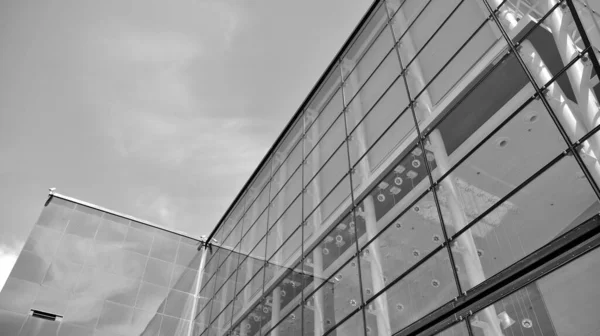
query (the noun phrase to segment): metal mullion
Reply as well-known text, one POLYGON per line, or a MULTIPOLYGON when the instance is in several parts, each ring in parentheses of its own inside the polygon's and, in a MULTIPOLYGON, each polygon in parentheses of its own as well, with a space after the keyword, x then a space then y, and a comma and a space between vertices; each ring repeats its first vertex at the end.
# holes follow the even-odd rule
MULTIPOLYGON (((346 104, 346 100, 344 90, 342 90, 342 98, 344 110, 343 109, 344 122, 346 137, 345 141, 347 154, 347 160, 348 164, 345 176, 349 176, 351 204, 351 214, 355 223, 356 223, 356 217, 355 212, 356 206, 354 194, 353 180, 354 179, 351 173, 353 170, 350 155, 350 135, 348 131, 348 123, 347 119, 348 105, 346 104)), ((358 278, 359 282, 361 303, 360 308, 363 320, 363 335, 367 335, 366 322, 366 314, 364 309, 365 305, 365 300, 363 290, 361 264, 359 254, 359 250, 358 239, 355 234, 355 256, 358 268, 358 278)), ((342 81, 342 89, 345 85, 345 81, 342 81)), ((342 68, 340 68, 343 78, 342 68)), ((348 259, 352 261, 352 258, 348 259)))
MULTIPOLYGON (((427 159, 424 160, 430 187, 427 189, 432 193, 438 216, 440 220, 440 224, 444 238, 444 243, 440 245, 442 247, 446 246, 452 271, 454 277, 456 288, 458 293, 462 293, 459 277, 454 258, 449 244, 448 234, 446 229, 437 194, 436 185, 434 181, 429 163, 427 159)), ((396 47, 396 52, 399 64, 401 68, 403 76, 402 76, 405 86, 407 97, 408 98, 418 139, 418 144, 425 156, 427 152, 424 145, 425 137, 423 137, 421 133, 417 116, 414 108, 416 101, 412 99, 406 74, 405 68, 403 64, 401 55, 396 47)), ((449 16, 452 16, 453 11, 449 16)), ((457 7, 463 3, 461 2, 457 7)))
MULTIPOLYGON (((439 177, 436 182, 437 184, 454 171, 490 139, 511 120, 531 103, 535 99, 540 96, 536 92, 529 98, 523 103, 488 134, 454 164, 450 167, 448 171, 439 177)), ((574 63, 578 60, 580 56, 576 56, 568 65, 568 66, 562 69, 556 74, 545 84, 540 88, 543 90, 550 85, 552 85, 567 69, 570 65, 574 63)), ((440 124, 439 123, 432 128, 431 129, 427 136, 440 124)), ((449 115, 450 113, 446 114, 449 115)))
MULTIPOLYGON (((592 63, 597 76, 600 76, 600 65, 598 59, 596 55, 593 51, 593 47, 582 24, 580 19, 579 14, 576 9, 572 0, 568 0, 566 1, 572 15, 574 21, 580 34, 581 38, 585 45, 586 49, 590 48, 589 55, 590 59, 592 63)), ((594 88, 590 88, 591 91, 594 88)))
MULTIPOLYGON (((339 112, 339 113, 335 118, 334 120, 325 130, 318 138, 315 143, 305 156, 303 156, 302 161, 303 164, 309 156, 315 151, 316 147, 320 144, 322 140, 328 133, 333 127, 338 120, 339 119, 340 119, 343 112, 343 110, 339 112)), ((303 152, 304 155, 304 146, 302 150, 303 152)), ((315 123, 316 121, 318 119, 315 119, 315 123)))
POLYGON ((333 153, 323 162, 319 168, 315 173, 309 180, 306 185, 302 187, 302 189, 306 189, 306 188, 319 174, 324 168, 338 152, 344 144, 346 141, 347 137, 346 136, 337 146, 333 151, 333 153))
MULTIPOLYGON (((466 0, 460 0, 460 1, 457 5, 449 14, 440 25, 417 52, 415 54, 411 60, 406 64, 405 68, 409 68, 411 64, 415 61, 420 54, 428 45, 431 41, 444 26, 445 24, 453 15, 464 2, 466 0)), ((405 35, 408 31, 408 29, 405 33, 405 35)))
MULTIPOLYGON (((337 93, 337 91, 332 95, 319 114, 315 118, 309 126, 306 125, 306 118, 303 118, 303 135, 301 139, 302 143, 301 156, 302 156, 301 167, 302 165, 301 180, 302 189, 299 196, 301 197, 300 202, 300 224, 299 224, 301 232, 300 263, 300 271, 302 275, 302 285, 303 287, 300 294, 300 300, 299 304, 301 325, 300 330, 302 336, 304 333, 304 308, 305 306, 304 297, 304 234, 305 219, 304 218, 304 198, 305 193, 304 182, 304 171, 306 163, 305 156, 306 158, 306 145, 308 129, 316 122, 322 111, 326 108, 337 93)), ((343 90, 341 83, 341 77, 337 90, 343 90)), ((293 233, 289 236, 293 236, 293 233)), ((336 122, 334 121, 332 125, 336 122)))
MULTIPOLYGON (((526 74, 530 82, 534 87, 551 118, 559 130, 563 138, 567 143, 569 148, 593 190, 597 198, 600 199, 600 190, 598 186, 595 182, 583 160, 571 141, 563 126, 558 119, 554 111, 550 105, 547 99, 535 82, 535 80, 523 60, 502 24, 500 22, 495 14, 493 18, 495 22, 513 53, 526 74)), ((483 0, 490 14, 494 14, 488 0, 483 0)))
MULTIPOLYGON (((203 290, 210 281, 214 278, 215 278, 219 267, 215 266, 215 270, 209 278, 207 282, 205 284, 200 290, 199 292, 203 290)), ((217 253, 212 256, 210 261, 213 261, 211 260, 216 257, 218 258, 220 255, 220 253, 217 249, 217 253)), ((213 286, 213 297, 214 295, 214 284, 213 286)), ((219 259, 217 259, 217 263, 219 262, 219 259)), ((216 247, 219 249, 222 249, 218 247, 216 247)))
POLYGON ((552 167, 558 162, 562 159, 570 154, 573 154, 573 150, 570 148, 562 152, 539 170, 505 195, 505 196, 499 199, 496 203, 480 214, 471 221, 461 229, 456 232, 450 239, 450 243, 452 242, 462 234, 473 226, 479 223, 480 220, 489 214, 521 190, 538 177, 544 173, 552 167))

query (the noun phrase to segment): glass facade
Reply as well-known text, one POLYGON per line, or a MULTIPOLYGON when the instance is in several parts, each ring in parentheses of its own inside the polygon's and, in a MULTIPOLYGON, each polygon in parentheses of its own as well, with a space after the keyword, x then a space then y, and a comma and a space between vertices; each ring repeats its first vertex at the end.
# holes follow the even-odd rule
POLYGON ((600 230, 600 162, 600 84, 598 14, 578 0, 375 0, 371 8, 212 233, 196 252, 197 242, 159 229, 109 220, 81 206, 53 199, 46 207, 10 278, 0 303, 23 297, 20 310, 2 306, 2 321, 13 321, 14 335, 31 335, 28 321, 36 321, 26 313, 31 307, 63 316, 58 335, 87 335, 73 330, 62 333, 62 325, 89 330, 92 335, 358 335, 367 336, 408 335, 595 335, 600 330, 598 289, 600 230), (70 299, 60 306, 48 306, 51 296, 64 298, 81 295, 95 298, 71 307, 70 299), (53 283, 53 276, 69 295, 48 294, 40 289, 53 283), (94 281, 120 288, 136 287, 138 291, 94 289, 94 281), (123 282, 104 280, 94 272, 118 275, 123 282), (27 247, 38 246, 40 252, 29 253, 27 247), (75 215, 87 218, 70 225, 75 215))
MULTIPOLYGON (((200 241, 133 220, 65 199, 58 196, 51 196, 34 226, 0 295, 0 334, 9 336, 16 335, 40 336, 53 335, 67 336, 104 335, 108 336, 125 335, 189 335, 194 301, 203 302, 208 299, 196 296, 202 252, 197 251, 200 241)), ((202 325, 195 325, 196 330, 201 329, 202 325)))
MULTIPOLYGON (((541 304, 545 295, 539 284, 529 285, 468 318, 458 321, 458 303, 471 300, 497 278, 510 285, 519 277, 505 278, 509 272, 566 233, 585 225, 600 210, 598 181, 600 177, 598 124, 598 43, 595 21, 599 16, 577 1, 377 0, 210 237, 218 246, 234 251, 209 258, 215 295, 196 319, 209 322, 202 335, 372 335, 415 334, 445 320, 449 327, 442 335, 567 335, 578 329, 563 317, 553 328, 534 329, 552 320, 551 303, 541 304), (532 320, 531 313, 546 311, 547 320, 532 320), (516 312, 515 303, 526 299, 534 302, 516 312), (517 321, 510 327, 500 324, 503 317, 517 321), (443 314, 457 317, 453 326, 443 314), (533 330, 523 326, 529 317, 533 330)), ((595 318, 577 318, 592 330, 600 327, 595 318)), ((590 270, 574 268, 582 274, 590 270)))

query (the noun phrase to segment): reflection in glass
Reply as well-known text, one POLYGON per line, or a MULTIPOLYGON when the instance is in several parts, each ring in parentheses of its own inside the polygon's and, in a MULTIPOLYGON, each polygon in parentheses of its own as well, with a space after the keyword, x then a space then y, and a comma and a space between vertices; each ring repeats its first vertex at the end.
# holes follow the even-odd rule
POLYGON ((490 330, 497 329, 496 335, 540 335, 544 336, 567 335, 594 335, 600 326, 597 316, 599 296, 597 277, 600 273, 599 250, 594 250, 544 277, 528 285, 479 312, 470 319, 474 335, 479 336, 490 335, 490 330), (497 314, 496 322, 492 324, 488 323, 484 314, 492 306, 497 314))
POLYGON ((577 226, 597 212, 600 206, 593 191, 573 158, 566 156, 510 198, 497 206, 470 229, 459 235, 451 246, 459 270, 458 274, 463 289, 469 289, 473 287, 537 249, 568 230, 577 226))

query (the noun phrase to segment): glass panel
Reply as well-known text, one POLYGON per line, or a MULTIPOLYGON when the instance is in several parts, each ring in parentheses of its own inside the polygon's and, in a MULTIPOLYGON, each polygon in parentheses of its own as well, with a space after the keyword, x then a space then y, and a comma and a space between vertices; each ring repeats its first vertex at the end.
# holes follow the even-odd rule
POLYGON ((99 225, 101 221, 102 213, 101 211, 87 207, 79 205, 77 205, 75 209, 72 213, 67 227, 65 232, 84 238, 94 238, 99 225))
POLYGON ((128 327, 130 322, 133 317, 133 308, 109 302, 105 302, 96 329, 106 332, 121 333, 129 333, 128 327))
MULTIPOLYGON (((286 318, 289 313, 295 313, 297 318, 292 320, 299 324, 300 320, 301 308, 297 305, 300 303, 302 290, 306 287, 304 277, 300 272, 290 269, 279 282, 276 287, 265 296, 265 302, 262 311, 262 317, 266 322, 266 330, 276 325, 286 318)), ((285 327, 281 323, 278 327, 280 332, 285 332, 285 327)))
MULTIPOLYGON (((304 185, 306 186, 319 171, 323 165, 327 165, 329 157, 340 149, 346 150, 345 146, 340 146, 346 136, 345 130, 344 117, 340 116, 334 123, 327 133, 320 139, 313 137, 311 132, 309 133, 310 137, 305 143, 309 143, 312 141, 320 141, 308 155, 306 163, 304 167, 304 185)), ((347 169, 347 162, 346 162, 343 170, 347 169)), ((314 131, 314 125, 312 129, 314 131)))
POLYGON ((594 335, 600 327, 600 321, 597 317, 600 301, 597 278, 600 273, 600 250, 596 249, 542 278, 535 282, 530 284, 477 313, 469 319, 475 336, 483 336, 488 330, 500 332, 506 335, 594 335), (489 323, 489 316, 499 316, 499 324, 489 323))
MULTIPOLYGON (((340 325, 336 327, 335 332, 337 335, 360 336, 365 335, 365 327, 364 322, 363 315, 362 311, 359 311, 351 317, 340 325)), ((366 329, 368 335, 379 335, 374 332, 375 328, 367 324, 366 329)))
POLYGON ((27 314, 36 298, 40 286, 37 284, 11 277, 9 277, 0 292, 0 309, 15 312, 21 314, 27 314))
MULTIPOLYGON (((39 318, 28 316, 20 332, 19 331, 19 336, 39 336, 56 335, 59 326, 59 322, 55 321, 51 321, 45 320, 39 318)), ((4 333, 6 331, 2 328, 4 333)))
POLYGON ((158 233, 161 231, 157 231, 157 234, 155 235, 150 253, 150 256, 165 261, 170 262, 174 262, 176 256, 179 238, 174 235, 163 235, 158 233))
POLYGON ((38 225, 62 232, 64 231, 68 223, 71 213, 76 205, 72 203, 55 197, 52 197, 49 204, 45 206, 37 222, 37 226, 38 225))
MULTIPOLYGON (((390 28, 386 25, 387 21, 387 16, 384 2, 373 13, 370 19, 361 32, 355 39, 352 45, 343 57, 344 63, 344 73, 346 77, 353 76, 359 80, 355 83, 359 86, 363 84, 389 52, 394 44, 390 28)), ((351 94, 345 96, 348 102, 356 91, 351 94)))
MULTIPOLYGON (((581 137, 596 125, 592 116, 598 112, 598 108, 593 90, 585 90, 580 83, 586 80, 584 76, 590 76, 591 64, 584 65, 581 59, 571 66, 567 72, 558 77, 556 81, 546 87, 545 96, 550 106, 565 129, 570 139, 574 142, 581 137), (578 87, 582 88, 585 96, 578 94, 578 87), (578 99, 587 102, 579 107, 578 99), (587 67, 587 71, 583 70, 587 67)), ((539 87, 543 87, 557 74, 562 70, 571 57, 566 62, 561 59, 559 50, 549 29, 554 21, 554 14, 544 21, 545 25, 535 28, 525 41, 521 43, 519 52, 523 60, 539 87)), ((565 35, 566 40, 560 43, 566 45, 571 38, 565 35)), ((563 12, 560 8, 554 12, 561 16, 563 12)), ((578 52, 574 51, 573 58, 578 52)))
POLYGON ((258 243, 264 243, 264 236, 266 235, 267 227, 267 221, 269 214, 269 209, 266 209, 260 216, 249 231, 243 238, 239 247, 241 252, 247 254, 251 251, 254 250, 258 243))
MULTIPOLYGON (((364 298, 368 299, 379 292, 387 283, 394 280, 441 245, 444 240, 432 193, 428 193, 400 217, 393 221, 392 225, 388 226, 383 233, 363 249, 361 253, 361 267, 364 298)), ((379 222, 366 229, 367 233, 365 238, 372 239, 382 228, 379 222)), ((357 225, 364 234, 365 218, 373 217, 366 214, 359 216, 357 212, 357 225)), ((363 242, 367 239, 359 239, 363 242)))
MULTIPOLYGON (((588 183, 582 176, 581 170, 573 158, 568 156, 559 161, 506 201, 497 205, 492 211, 454 241, 452 247, 459 273, 459 277, 463 289, 469 289, 522 258, 571 228, 575 227, 596 213, 600 206, 596 197, 588 183)), ((447 221, 448 227, 456 230, 464 226, 447 221)), ((489 208, 493 201, 484 208, 489 208)))
POLYGON ((470 336, 469 331, 468 333, 467 327, 465 322, 460 322, 459 324, 455 324, 455 325, 441 332, 436 334, 436 336, 470 336))
MULTIPOLYGON (((302 306, 296 306, 293 312, 286 316, 280 320, 278 325, 270 331, 263 335, 298 335, 298 336, 310 334, 309 332, 303 333, 302 330, 303 325, 302 316, 302 306)), ((273 325, 269 324, 264 329, 270 328, 273 325)))
MULTIPOLYGON (((485 20, 482 10, 484 6, 471 1, 464 1, 446 22, 443 27, 419 53, 416 59, 408 62, 414 56, 418 49, 411 50, 409 39, 417 39, 416 47, 420 48, 425 41, 418 41, 421 32, 413 29, 403 38, 404 42, 398 50, 402 58, 404 67, 408 67, 408 74, 407 78, 412 97, 416 96, 423 88, 426 83, 430 82, 448 61, 474 33, 475 35, 469 42, 428 88, 428 101, 435 106, 440 100, 455 84, 480 58, 501 37, 492 30, 492 24, 487 23, 475 34, 477 30, 485 20)), ((437 4, 429 5, 427 12, 434 7, 447 6, 453 7, 459 3, 455 1, 442 1, 433 1, 437 4)), ((428 16, 421 16, 417 22, 417 26, 421 21, 435 22, 428 16)), ((431 27, 438 28, 439 24, 431 27)))
POLYGON ((50 256, 54 255, 59 244, 61 237, 61 233, 55 230, 49 229, 38 224, 33 227, 33 228, 23 248, 24 251, 29 251, 37 254, 43 256, 50 256))
POLYGON ((419 195, 423 193, 431 185, 427 176, 427 169, 423 161, 433 158, 429 151, 423 152, 420 147, 414 147, 411 151, 406 154, 402 160, 395 165, 394 169, 389 172, 365 197, 359 204, 358 208, 359 222, 369 219, 378 223, 379 230, 386 225, 412 202, 419 195))
POLYGON ((144 255, 148 255, 150 251, 152 245, 153 237, 151 233, 132 227, 129 227, 125 239, 123 246, 124 249, 136 252, 144 255))
POLYGON ((397 332, 456 297, 458 293, 446 249, 441 250, 383 293, 381 297, 384 298, 382 304, 374 304, 367 308, 368 314, 379 314, 384 318, 388 315, 392 332, 397 332))
MULTIPOLYGON (((306 132, 307 136, 304 142, 304 156, 306 157, 311 153, 318 142, 323 138, 325 133, 331 132, 335 135, 330 137, 339 137, 341 129, 342 134, 344 131, 343 117, 340 118, 343 108, 342 91, 338 89, 331 99, 318 115, 319 110, 309 111, 305 113, 307 123, 313 122, 306 132), (316 122, 312 120, 316 118, 316 122)), ((329 140, 334 145, 338 145, 340 141, 329 140)))
MULTIPOLYGON (((371 110, 388 88, 395 82, 403 83, 403 79, 399 77, 401 70, 396 52, 390 52, 376 71, 368 80, 364 86, 359 86, 361 81, 353 71, 345 82, 344 88, 346 93, 346 103, 349 107, 349 120, 353 120, 356 122, 350 123, 354 126, 367 112, 371 110)), ((406 90, 404 85, 397 84, 394 91, 398 96, 395 101, 396 104, 392 110, 401 110, 408 105, 408 99, 406 96, 406 90)))
MULTIPOLYGON (((311 129, 311 125, 319 114, 319 128, 323 134, 325 130, 338 115, 342 111, 343 107, 341 92, 339 88, 341 81, 339 65, 336 65, 328 74, 328 76, 323 83, 315 95, 313 96, 308 108, 303 112, 305 127, 305 131, 311 129)), ((309 152, 306 150, 305 155, 309 152)))
POLYGON ((319 272, 315 271, 314 287, 321 286, 313 293, 308 297, 306 303, 305 314, 312 315, 315 325, 315 330, 319 329, 321 334, 335 325, 350 313, 357 309, 361 304, 362 301, 360 292, 358 262, 355 257, 353 259, 336 272, 330 271, 322 274, 333 273, 332 277, 326 280, 319 276, 319 272))
MULTIPOLYGON (((302 171, 301 167, 299 167, 283 188, 279 192, 274 198, 270 207, 269 218, 272 218, 272 221, 276 220, 283 212, 296 198, 296 197, 300 192, 302 188, 302 171)), ((275 181, 274 185, 278 183, 275 181)))
MULTIPOLYGON (((266 256, 270 259, 273 254, 282 247, 282 244, 295 232, 297 232, 302 220, 302 198, 298 197, 286 211, 285 213, 270 230, 267 239, 267 252, 266 256)), ((283 257, 281 254, 278 260, 283 261, 283 257)), ((290 251, 288 250, 286 255, 289 256, 290 251)))
POLYGON ((304 207, 305 211, 303 215, 307 216, 323 199, 327 197, 330 191, 337 187, 338 182, 348 174, 348 154, 346 146, 342 145, 329 160, 307 186, 306 189, 304 207))
MULTIPOLYGON (((304 207, 305 206, 304 215, 309 214, 304 225, 305 225, 305 242, 313 233, 318 231, 320 226, 324 224, 335 211, 347 200, 349 204, 350 198, 350 184, 349 177, 345 176, 339 183, 322 202, 311 214, 314 205, 310 205, 314 200, 315 196, 308 192, 305 193, 304 207)), ((336 216, 332 216, 332 221, 336 216)))
MULTIPOLYGON (((301 240, 302 231, 300 228, 296 228, 296 230, 288 237, 284 237, 288 240, 283 240, 276 245, 277 250, 271 257, 269 261, 270 265, 275 266, 276 269, 283 267, 291 266, 291 262, 293 262, 294 257, 300 257, 299 253, 300 253, 302 238, 301 240)), ((280 232, 276 229, 270 231, 269 238, 275 241, 279 241, 280 232)))
POLYGON ((364 160, 362 164, 368 160, 369 169, 375 169, 398 144, 402 143, 411 133, 415 132, 414 119, 406 97, 406 92, 403 80, 399 78, 386 93, 387 87, 381 87, 379 94, 385 94, 370 111, 360 106, 360 100, 355 100, 350 107, 348 116, 349 126, 352 131, 349 144, 350 148, 350 159, 353 166, 369 151, 368 158, 364 160))
MULTIPOLYGON (((293 125, 284 139, 279 146, 274 155, 273 168, 273 175, 274 179, 287 179, 300 163, 302 159, 302 146, 301 139, 303 132, 303 121, 301 120, 293 125)), ((271 190, 271 197, 273 197, 275 190, 271 190)))
POLYGON ((233 335, 260 335, 263 325, 268 322, 263 319, 263 302, 259 302, 259 304, 252 309, 247 316, 243 318, 240 324, 233 329, 233 335))
POLYGON ((122 218, 111 215, 105 213, 99 226, 95 237, 96 241, 98 241, 109 244, 114 244, 120 247, 124 240, 128 230, 129 221, 122 218))

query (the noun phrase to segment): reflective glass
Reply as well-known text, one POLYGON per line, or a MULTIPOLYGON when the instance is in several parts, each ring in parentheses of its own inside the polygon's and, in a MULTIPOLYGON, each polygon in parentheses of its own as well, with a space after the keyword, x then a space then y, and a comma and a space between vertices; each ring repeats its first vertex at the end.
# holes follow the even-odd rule
MULTIPOLYGON (((310 333, 303 333, 302 330, 303 326, 302 311, 302 307, 295 305, 295 309, 289 314, 278 321, 279 324, 273 328, 268 332, 262 334, 265 335, 295 335, 299 336, 308 334, 310 333)), ((267 326, 262 328, 267 330, 271 328, 272 324, 267 324, 267 326)))
MULTIPOLYGON (((408 151, 400 161, 396 163, 393 169, 387 174, 369 191, 359 203, 357 213, 363 221, 368 219, 383 224, 378 224, 379 230, 402 211, 430 186, 430 182, 427 176, 427 168, 425 164, 426 159, 430 164, 434 164, 433 160, 433 156, 429 150, 423 151, 419 145, 408 151)), ((356 187, 357 179, 364 181, 363 186, 369 180, 358 169, 353 176, 353 182, 356 187)))
POLYGON ((436 334, 436 336, 468 336, 470 335, 467 329, 465 322, 461 322, 449 328, 448 328, 441 332, 436 334))
MULTIPOLYGON (((345 146, 341 145, 346 137, 345 129, 344 116, 339 116, 327 133, 321 138, 319 142, 308 155, 306 161, 304 168, 304 184, 305 186, 310 183, 314 176, 318 174, 331 161, 330 157, 341 150, 347 151, 346 150, 345 146)), ((347 171, 348 163, 346 161, 343 166, 339 166, 338 171, 347 171)), ((306 140, 307 144, 310 140, 306 140)))
POLYGON ((71 213, 75 207, 74 203, 66 201, 56 197, 50 198, 50 202, 44 207, 36 224, 38 225, 62 232, 67 226, 71 213))
MULTIPOLYGON (((323 139, 326 133, 331 132, 336 136, 339 136, 340 128, 343 133, 343 117, 341 123, 339 120, 343 107, 342 90, 338 89, 330 99, 330 100, 323 103, 328 104, 320 110, 308 111, 305 114, 305 119, 307 123, 312 123, 309 129, 307 128, 305 141, 304 142, 304 158, 308 157, 320 140, 323 139)), ((330 139, 328 142, 332 143, 337 142, 330 139)), ((330 135, 329 138, 333 138, 335 136, 330 135)))
MULTIPOLYGON (((390 29, 386 24, 387 20, 386 7, 383 2, 372 14, 368 22, 363 28, 361 32, 355 39, 352 45, 343 57, 343 70, 346 83, 349 76, 353 76, 357 79, 356 84, 360 87, 375 70, 379 64, 391 50, 394 43, 390 29)), ((356 88, 352 94, 346 95, 346 101, 350 100, 356 91, 356 88)))
POLYGON ((72 234, 84 238, 94 238, 96 234, 99 225, 102 220, 103 213, 101 211, 87 207, 79 205, 77 205, 75 209, 72 213, 70 217, 69 223, 66 229, 66 233, 72 234))
MULTIPOLYGON (((398 50, 401 56, 404 67, 408 69, 407 81, 411 90, 411 96, 415 97, 423 88, 425 84, 436 78, 427 88, 430 104, 436 105, 464 74, 501 38, 492 28, 493 23, 488 22, 483 13, 483 6, 471 1, 463 1, 444 25, 421 51, 417 49, 411 50, 411 38, 419 49, 426 41, 420 41, 422 32, 412 29, 402 38, 403 42, 398 50), (452 62, 446 66, 440 74, 436 77, 443 67, 454 55, 452 62), (418 51, 418 57, 413 58, 418 51)), ((436 11, 441 7, 449 6, 453 8, 459 1, 433 1, 437 4, 430 4, 424 14, 431 15, 430 11, 436 11)), ((416 22, 415 27, 423 21, 433 20, 430 16, 422 16, 416 22)))
MULTIPOLYGON (((585 221, 600 208, 596 196, 573 158, 568 156, 559 161, 518 192, 504 202, 498 204, 471 228, 456 238, 452 244, 452 249, 458 270, 459 277, 463 289, 470 289, 547 243, 561 234, 585 221)), ((457 229, 463 227, 452 222, 447 222, 457 229)), ((492 202, 487 208, 497 202, 492 202)))
POLYGON ((314 271, 315 279, 314 286, 322 286, 307 297, 306 302, 305 314, 312 315, 315 325, 315 330, 319 329, 321 333, 330 329, 342 320, 342 319, 355 310, 362 304, 359 282, 359 278, 358 262, 355 258, 336 271, 323 272, 334 274, 326 280, 320 278, 318 271, 314 271))
POLYGON ((597 317, 597 311, 599 307, 598 292, 598 282, 594 280, 600 273, 600 250, 596 249, 536 281, 526 286, 488 307, 476 313, 469 319, 475 336, 483 335, 489 331, 499 331, 507 335, 593 335, 600 327, 600 322, 597 317), (489 323, 491 316, 498 316, 499 324, 489 323))
MULTIPOLYGON (((375 295, 386 285, 400 276, 422 259, 427 256, 444 242, 444 238, 432 193, 428 193, 408 209, 379 235, 376 239, 363 248, 360 255, 362 276, 363 291, 365 299, 369 299, 375 295)), ((362 232, 366 232, 365 239, 360 239, 359 242, 370 240, 382 229, 381 222, 371 223, 372 215, 362 214, 359 209, 357 216, 357 226, 363 228, 362 232)))
POLYGON ((367 309, 369 314, 379 315, 383 319, 389 319, 392 333, 397 332, 456 297, 458 293, 446 248, 442 249, 392 286, 382 294, 382 304, 372 304, 367 309))
POLYGON ((299 231, 298 229, 302 220, 302 199, 299 195, 296 199, 285 212, 270 229, 267 238, 267 252, 266 256, 269 260, 276 251, 280 251, 278 258, 278 260, 283 261, 284 257, 289 257, 292 251, 289 248, 284 251, 281 250, 282 245, 288 240, 291 235, 299 231))

